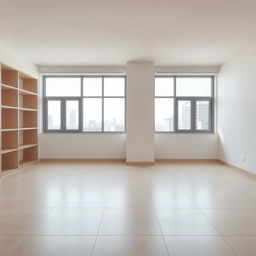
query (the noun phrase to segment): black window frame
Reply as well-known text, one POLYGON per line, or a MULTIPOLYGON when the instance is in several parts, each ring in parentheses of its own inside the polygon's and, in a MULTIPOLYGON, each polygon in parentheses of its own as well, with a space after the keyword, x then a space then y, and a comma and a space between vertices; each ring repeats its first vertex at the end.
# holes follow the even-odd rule
POLYGON ((42 79, 43 81, 43 133, 84 133, 93 134, 112 133, 110 134, 126 133, 126 75, 43 75, 42 79), (111 98, 119 98, 124 99, 124 131, 104 131, 104 99, 111 98), (46 96, 46 79, 50 77, 51 78, 68 78, 73 77, 80 78, 80 87, 81 91, 80 96, 46 96), (101 131, 83 131, 83 98, 98 98, 102 99, 102 127, 101 131), (70 100, 79 100, 79 129, 73 130, 66 129, 66 116, 65 112, 66 110, 65 106, 66 102, 70 100), (61 103, 61 129, 48 129, 48 119, 47 117, 48 113, 47 106, 48 106, 47 102, 51 100, 59 100, 61 103), (104 96, 104 78, 124 78, 124 96, 104 96), (83 96, 83 78, 87 78, 92 78, 98 78, 97 77, 102 79, 102 96, 83 96))

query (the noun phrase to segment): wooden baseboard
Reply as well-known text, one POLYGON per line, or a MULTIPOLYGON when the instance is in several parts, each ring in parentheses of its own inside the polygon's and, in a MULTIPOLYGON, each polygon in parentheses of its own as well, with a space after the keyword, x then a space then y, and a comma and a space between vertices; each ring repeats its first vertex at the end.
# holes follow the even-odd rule
POLYGON ((155 162, 136 162, 126 161, 126 164, 132 166, 151 166, 155 165, 155 162))
POLYGON ((136 166, 151 166, 156 164, 157 163, 207 163, 216 163, 221 162, 217 159, 157 159, 153 162, 143 161, 127 161, 124 159, 87 159, 67 158, 42 158, 38 161, 41 163, 47 163, 47 162, 51 163, 55 162, 58 163, 62 163, 66 162, 66 163, 70 162, 91 163, 126 163, 127 165, 136 166))
POLYGON ((146 166, 153 165, 156 163, 154 162, 133 162, 127 161, 124 159, 86 159, 68 158, 42 158, 38 161, 41 163, 69 163, 67 162, 74 163, 113 163, 125 163, 128 165, 135 165, 146 166))
POLYGON ((39 163, 56 162, 70 162, 93 163, 124 163, 125 161, 125 159, 89 159, 71 158, 41 158, 40 160, 39 158, 39 163))
POLYGON ((158 163, 218 163, 219 161, 219 159, 156 159, 155 162, 158 163))
POLYGON ((218 159, 219 162, 225 165, 235 169, 239 171, 244 173, 245 174, 246 174, 251 177, 254 177, 255 179, 255 173, 251 172, 247 170, 236 166, 226 162, 224 160, 218 159))

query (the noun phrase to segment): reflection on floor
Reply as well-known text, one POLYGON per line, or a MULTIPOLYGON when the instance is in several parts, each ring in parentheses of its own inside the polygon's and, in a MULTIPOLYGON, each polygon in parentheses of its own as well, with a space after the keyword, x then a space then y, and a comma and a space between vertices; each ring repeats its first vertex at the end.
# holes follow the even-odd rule
POLYGON ((166 255, 177 256, 256 256, 256 177, 218 163, 159 163, 154 166, 144 167, 127 166, 123 163, 44 162, 37 166, 30 167, 24 170, 3 178, 0 183, 0 255, 11 256, 47 256, 51 255, 72 256, 84 256, 88 255, 99 256, 162 256, 166 255))

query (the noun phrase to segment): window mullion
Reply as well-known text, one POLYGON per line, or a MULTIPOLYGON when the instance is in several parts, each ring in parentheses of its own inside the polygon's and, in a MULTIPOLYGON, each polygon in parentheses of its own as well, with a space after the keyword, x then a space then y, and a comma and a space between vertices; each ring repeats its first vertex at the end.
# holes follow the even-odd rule
POLYGON ((48 102, 47 98, 44 98, 43 101, 43 124, 44 126, 43 129, 45 133, 48 129, 48 102))
POLYGON ((175 114, 174 119, 175 125, 174 123, 175 130, 174 128, 175 132, 178 132, 178 101, 177 97, 175 97, 174 108, 174 116, 175 114))
POLYGON ((79 102, 79 106, 78 111, 79 111, 78 115, 79 121, 78 125, 79 123, 79 132, 81 133, 83 129, 83 109, 82 105, 83 103, 83 99, 81 96, 78 100, 79 102))
POLYGON ((61 99, 61 129, 62 133, 64 131, 66 131, 66 99, 61 99))
POLYGON ((196 99, 192 99, 191 97, 190 101, 191 99, 191 132, 195 132, 196 130, 196 113, 197 115, 196 111, 197 113, 196 108, 196 99))
POLYGON ((174 126, 174 132, 177 132, 178 128, 177 130, 178 126, 178 118, 177 120, 178 114, 177 100, 176 93, 176 76, 173 77, 174 83, 174 93, 173 91, 174 95, 174 123, 173 128, 174 126))
POLYGON ((102 76, 102 103, 101 101, 102 105, 102 132, 104 133, 105 132, 104 121, 104 78, 106 77, 102 76))
POLYGON ((212 131, 213 133, 214 129, 214 118, 213 103, 213 99, 209 99, 209 106, 210 104, 209 111, 209 125, 210 123, 209 131, 212 131))
POLYGON ((79 101, 79 132, 81 133, 83 130, 83 76, 81 76, 81 93, 79 101))

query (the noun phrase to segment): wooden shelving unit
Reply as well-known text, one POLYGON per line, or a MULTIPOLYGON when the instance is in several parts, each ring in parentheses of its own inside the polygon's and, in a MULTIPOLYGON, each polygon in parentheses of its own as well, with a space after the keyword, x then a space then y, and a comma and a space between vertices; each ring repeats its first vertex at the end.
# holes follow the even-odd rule
POLYGON ((38 104, 37 83, 37 79, 30 77, 25 74, 4 65, 0 65, 1 73, 0 79, 1 91, 0 89, 1 95, 1 123, 1 148, 0 152, 1 162, 1 175, 6 175, 25 166, 38 162, 38 104))

